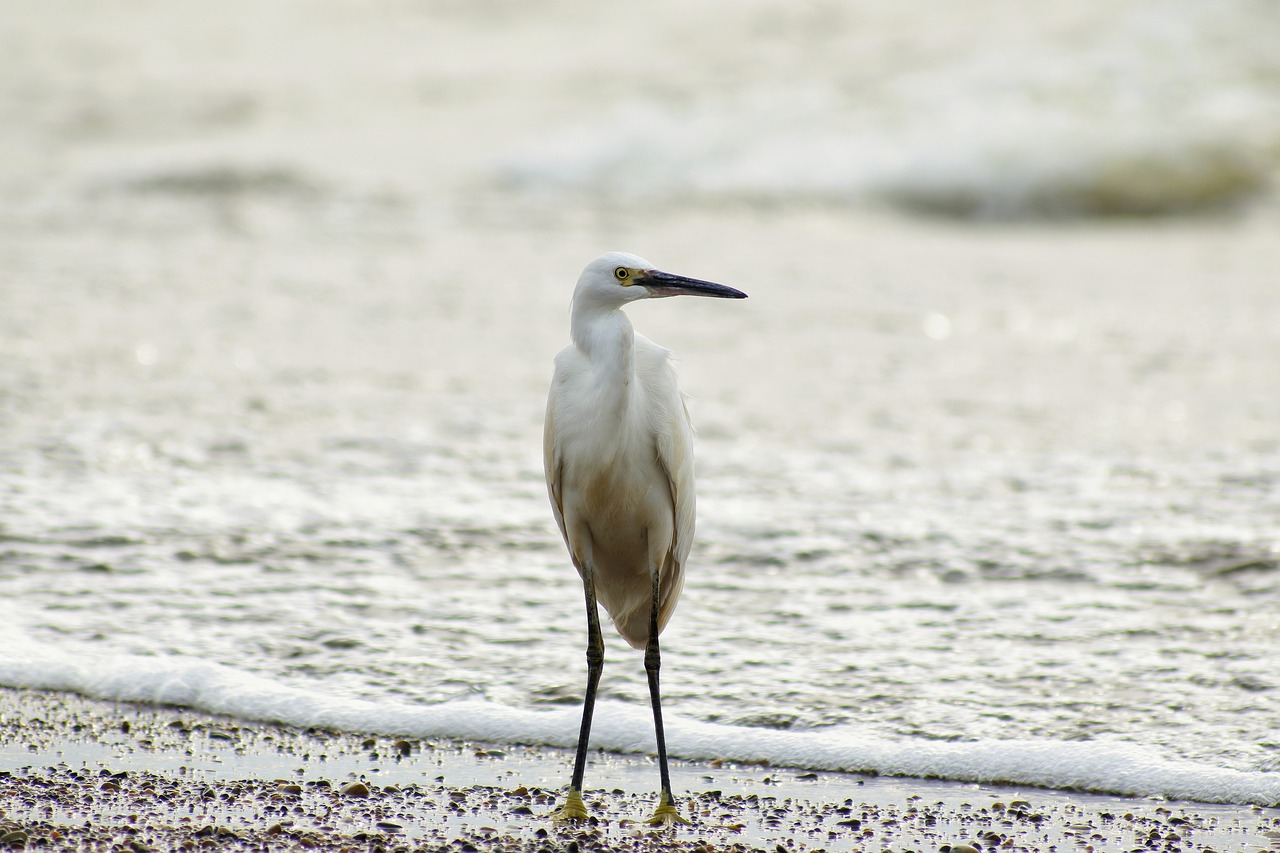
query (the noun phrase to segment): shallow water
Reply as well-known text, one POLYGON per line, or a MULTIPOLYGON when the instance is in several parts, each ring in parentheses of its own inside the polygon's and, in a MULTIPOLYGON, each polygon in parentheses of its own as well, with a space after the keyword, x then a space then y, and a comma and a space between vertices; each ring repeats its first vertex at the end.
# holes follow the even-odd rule
MULTIPOLYGON (((751 754, 754 730, 837 732, 880 744, 985 743, 1038 740, 1071 752, 1073 744, 1138 745, 1151 759, 1254 774, 1233 796, 1276 789, 1280 646, 1280 252, 1277 248, 1275 59, 1266 51, 1217 52, 1209 32, 1266 34, 1279 26, 1270 7, 1241 2, 1213 18, 1174 3, 1092 8, 1008 27, 1003 56, 1028 56, 1049 96, 988 97, 992 81, 979 30, 1002 19, 983 3, 966 8, 972 27, 865 6, 872 27, 854 26, 837 7, 727 7, 667 19, 562 8, 507 10, 500 28, 466 6, 386 6, 368 18, 336 6, 210 18, 196 10, 71 16, 35 9, 6 34, 0 108, 11 121, 0 185, 0 633, 0 681, 199 705, 200 661, 263 679, 216 677, 222 694, 289 687, 310 696, 410 709, 477 699, 511 712, 509 737, 552 740, 526 711, 576 708, 582 691, 582 595, 551 520, 540 471, 540 422, 551 357, 567 339, 567 299, 580 266, 604 248, 635 250, 663 267, 739 286, 752 297, 741 305, 676 299, 629 310, 638 329, 675 350, 699 430, 699 532, 682 604, 664 636, 664 692, 687 755, 700 722, 732 727, 718 749, 751 754), (1057 218, 1131 211, 1086 200, 1100 185, 1110 197, 1149 198, 1147 176, 1117 167, 1112 145, 1149 164, 1157 136, 1190 189, 1158 176, 1160 219, 1057 218), (1159 57, 1190 39, 1205 74, 1183 101, 1154 96, 1174 84, 1159 57), (983 132, 925 134, 904 88, 955 102, 948 121, 983 132), (1119 79, 1142 106, 1120 143, 1095 130, 1119 79), (599 26, 632 28, 653 63, 620 62, 599 26), (904 133, 927 149, 896 172, 857 152, 897 145, 904 133), (873 201, 914 209, 923 191, 927 208, 1000 220, 916 218, 873 201), (1047 108, 1090 137, 1045 134, 1047 108), (1058 70, 1079 70, 1078 85, 1047 86, 1058 70), (805 98, 823 86, 840 90, 835 102, 805 98), (840 107, 868 96, 872 115, 840 107), (760 50, 786 73, 763 74, 760 50), (1087 39, 1114 23, 1113 42, 1087 39)), ((602 696, 642 708, 646 691, 640 659, 612 636, 602 696)), ((1096 789, 1159 794, 1159 782, 1101 781, 1096 789)))

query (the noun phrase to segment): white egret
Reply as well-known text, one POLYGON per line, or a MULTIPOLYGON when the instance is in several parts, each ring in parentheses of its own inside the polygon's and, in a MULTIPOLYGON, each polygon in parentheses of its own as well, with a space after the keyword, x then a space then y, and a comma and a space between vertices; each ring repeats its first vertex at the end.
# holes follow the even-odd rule
POLYGON ((649 822, 657 826, 683 822, 671 794, 659 689, 660 652, 658 636, 675 609, 694 532, 695 510, 692 428, 667 350, 635 332, 621 308, 635 300, 686 294, 725 298, 746 298, 734 288, 654 270, 646 260, 626 253, 606 253, 587 265, 576 284, 571 307, 571 344, 558 354, 547 407, 544 437, 545 474, 554 515, 585 589, 588 629, 586 694, 573 774, 565 804, 554 814, 557 819, 576 820, 588 817, 581 795, 594 702, 603 664, 603 643, 596 601, 605 607, 620 634, 634 648, 643 650, 654 719, 661 788, 658 805, 649 822))

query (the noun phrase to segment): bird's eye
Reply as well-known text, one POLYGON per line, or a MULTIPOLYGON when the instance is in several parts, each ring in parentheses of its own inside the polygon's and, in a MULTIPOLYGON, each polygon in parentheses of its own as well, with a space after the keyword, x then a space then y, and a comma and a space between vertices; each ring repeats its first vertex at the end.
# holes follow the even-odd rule
POLYGON ((624 267, 617 267, 614 272, 615 277, 618 281, 623 282, 627 280, 630 276, 630 270, 624 267))

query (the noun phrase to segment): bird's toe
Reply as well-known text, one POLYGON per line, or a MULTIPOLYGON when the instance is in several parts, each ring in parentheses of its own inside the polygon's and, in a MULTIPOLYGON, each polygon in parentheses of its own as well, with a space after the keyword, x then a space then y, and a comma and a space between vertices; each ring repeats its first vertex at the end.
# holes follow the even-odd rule
POLYGON ((686 825, 691 822, 681 815, 675 805, 669 792, 663 790, 660 801, 653 814, 648 818, 647 823, 652 826, 659 827, 668 827, 678 825, 686 825))
POLYGON ((575 789, 570 789, 563 805, 551 815, 552 819, 558 822, 571 822, 585 820, 589 817, 585 804, 579 791, 575 789))

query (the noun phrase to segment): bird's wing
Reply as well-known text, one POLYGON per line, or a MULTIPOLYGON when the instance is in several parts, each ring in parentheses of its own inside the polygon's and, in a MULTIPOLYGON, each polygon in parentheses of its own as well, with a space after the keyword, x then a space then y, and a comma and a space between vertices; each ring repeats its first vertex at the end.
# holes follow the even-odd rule
POLYGON ((667 477, 673 508, 674 535, 670 550, 661 569, 660 588, 659 631, 663 629, 673 612, 684 584, 684 568, 693 542, 696 519, 693 446, 693 431, 683 395, 679 390, 668 352, 655 345, 657 362, 651 366, 652 381, 650 391, 660 403, 654 410, 655 420, 653 424, 658 462, 667 477))
POLYGON ((572 555, 572 548, 569 544, 564 520, 561 489, 562 463, 559 445, 556 439, 556 430, 554 396, 548 400, 544 424, 544 469, 550 501, 555 519, 562 535, 572 555))
POLYGON ((657 444, 659 462, 667 476, 674 506, 675 536, 672 546, 672 553, 678 563, 683 565, 687 558, 693 541, 696 518, 693 455, 692 450, 693 434, 683 396, 680 396, 678 412, 674 413, 671 429, 659 433, 657 444))

